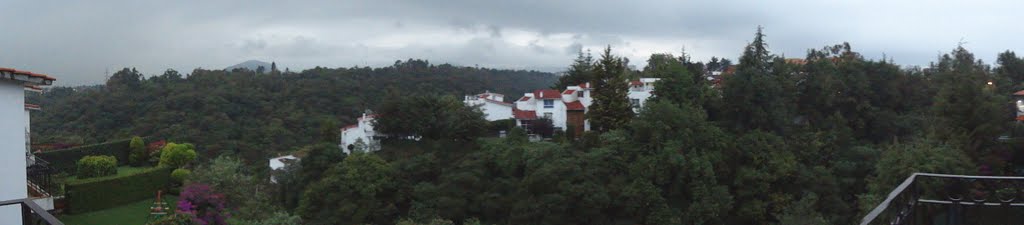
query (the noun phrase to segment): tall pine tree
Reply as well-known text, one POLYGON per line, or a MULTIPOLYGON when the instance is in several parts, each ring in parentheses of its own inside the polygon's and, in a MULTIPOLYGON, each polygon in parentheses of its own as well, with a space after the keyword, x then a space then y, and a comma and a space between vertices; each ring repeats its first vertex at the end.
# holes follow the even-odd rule
POLYGON ((567 70, 565 75, 561 76, 554 86, 551 88, 558 90, 564 89, 565 87, 578 85, 592 80, 595 67, 593 59, 588 49, 587 53, 579 52, 577 57, 567 70))
POLYGON ((625 64, 623 59, 612 55, 610 45, 604 51, 600 60, 595 67, 594 79, 592 82, 594 88, 593 95, 594 101, 586 115, 591 123, 592 130, 603 132, 620 128, 628 124, 634 115, 628 98, 628 83, 625 76, 625 64))
POLYGON ((953 52, 942 56, 938 64, 933 64, 934 76, 938 81, 939 89, 933 107, 934 116, 938 121, 933 124, 935 133, 940 139, 958 141, 970 156, 978 157, 985 153, 979 151, 993 145, 996 138, 1004 131, 1005 121, 1011 120, 1010 115, 1005 105, 1006 100, 1002 96, 995 92, 995 88, 987 84, 991 77, 987 66, 979 60, 975 60, 974 55, 962 47, 957 47, 953 52))
POLYGON ((734 74, 730 75, 725 78, 723 89, 723 117, 737 130, 745 130, 760 129, 768 131, 782 131, 787 121, 792 118, 787 118, 784 90, 780 78, 775 76, 775 63, 777 56, 771 55, 767 48, 767 44, 764 40, 764 34, 759 26, 753 42, 746 47, 734 74))

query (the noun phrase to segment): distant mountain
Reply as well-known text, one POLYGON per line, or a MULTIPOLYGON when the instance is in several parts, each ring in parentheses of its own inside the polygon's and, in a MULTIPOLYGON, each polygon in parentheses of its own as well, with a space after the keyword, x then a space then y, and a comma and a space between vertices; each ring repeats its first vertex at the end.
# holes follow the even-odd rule
POLYGON ((256 71, 258 67, 262 66, 265 68, 265 72, 269 72, 271 68, 271 63, 255 60, 249 60, 232 66, 226 67, 225 70, 230 71, 237 68, 246 68, 253 71, 256 71))

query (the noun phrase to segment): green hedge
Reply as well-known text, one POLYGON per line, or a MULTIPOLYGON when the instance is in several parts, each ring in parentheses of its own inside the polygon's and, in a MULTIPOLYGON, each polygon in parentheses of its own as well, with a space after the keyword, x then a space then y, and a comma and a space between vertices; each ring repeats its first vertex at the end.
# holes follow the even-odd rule
POLYGON ((96 211, 155 197, 157 190, 166 190, 171 181, 170 174, 173 168, 163 167, 156 167, 144 172, 126 176, 117 176, 84 182, 70 182, 65 185, 66 198, 68 205, 68 212, 73 214, 96 211))
MULTIPOLYGON (((38 157, 49 162, 53 168, 73 174, 76 170, 77 163, 82 157, 92 155, 109 155, 114 156, 117 160, 119 165, 125 165, 129 160, 130 145, 131 137, 126 139, 116 140, 98 144, 89 145, 72 148, 43 152, 35 154, 38 157)), ((143 138, 149 141, 149 138, 143 138)))

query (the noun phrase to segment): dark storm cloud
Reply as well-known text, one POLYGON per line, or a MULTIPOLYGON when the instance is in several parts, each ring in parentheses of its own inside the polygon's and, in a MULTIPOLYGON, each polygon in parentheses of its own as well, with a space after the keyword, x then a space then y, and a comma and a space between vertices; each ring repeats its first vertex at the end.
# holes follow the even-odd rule
POLYGON ((650 53, 678 53, 684 47, 694 59, 705 60, 713 56, 736 58, 759 25, 764 26, 772 52, 802 58, 808 48, 818 48, 847 41, 868 57, 879 58, 884 54, 902 64, 925 65, 940 53, 954 47, 963 39, 969 49, 988 62, 1001 50, 1021 50, 1024 44, 1015 38, 1024 33, 1013 25, 1023 17, 1017 12, 1024 4, 1016 1, 932 1, 925 3, 914 1, 821 1, 799 0, 771 1, 487 1, 465 0, 433 1, 192 1, 146 2, 125 0, 96 2, 0 1, 0 65, 51 74, 59 78, 58 84, 71 85, 103 82, 104 70, 114 71, 121 67, 136 67, 150 76, 171 67, 186 73, 197 67, 221 68, 250 59, 275 61, 294 70, 319 66, 388 65, 399 59, 422 58, 435 63, 556 71, 566 67, 578 51, 612 45, 616 53, 628 57, 639 69, 650 53))

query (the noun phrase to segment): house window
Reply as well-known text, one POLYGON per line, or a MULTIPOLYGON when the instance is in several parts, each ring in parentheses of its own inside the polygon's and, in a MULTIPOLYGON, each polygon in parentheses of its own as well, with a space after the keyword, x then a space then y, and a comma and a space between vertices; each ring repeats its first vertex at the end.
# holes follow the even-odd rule
POLYGON ((550 99, 545 99, 544 102, 544 108, 554 108, 554 100, 550 99))
POLYGON ((630 99, 630 102, 633 108, 640 108, 640 104, 639 99, 630 99))
POLYGON ((549 112, 547 112, 543 114, 543 117, 549 119, 551 119, 553 117, 553 113, 549 112))
POLYGON ((582 98, 583 96, 584 98, 584 94, 583 91, 577 91, 578 95, 578 97, 582 98))

